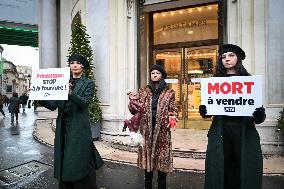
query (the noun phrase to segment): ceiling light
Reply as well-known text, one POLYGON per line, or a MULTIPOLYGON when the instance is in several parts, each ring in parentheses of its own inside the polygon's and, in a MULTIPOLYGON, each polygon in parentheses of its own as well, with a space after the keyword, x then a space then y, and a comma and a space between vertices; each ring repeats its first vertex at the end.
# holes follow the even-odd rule
POLYGON ((194 31, 190 30, 186 32, 188 33, 186 34, 192 35, 194 33, 192 32, 194 31))

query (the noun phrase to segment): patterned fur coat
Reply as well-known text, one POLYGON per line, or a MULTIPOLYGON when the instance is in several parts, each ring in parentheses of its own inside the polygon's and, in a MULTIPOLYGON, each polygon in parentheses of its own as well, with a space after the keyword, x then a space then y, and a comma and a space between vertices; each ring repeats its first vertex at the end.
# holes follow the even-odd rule
POLYGON ((169 128, 167 128, 169 118, 169 114, 174 114, 177 118, 178 114, 175 102, 175 95, 174 90, 166 88, 160 94, 157 107, 156 124, 154 132, 152 132, 152 112, 151 107, 152 97, 152 93, 148 86, 139 91, 140 102, 144 104, 144 114, 141 119, 140 126, 139 128, 144 140, 138 148, 138 158, 137 162, 139 168, 148 170, 146 171, 152 171, 171 172, 173 168, 172 141, 171 143, 171 132, 169 128))

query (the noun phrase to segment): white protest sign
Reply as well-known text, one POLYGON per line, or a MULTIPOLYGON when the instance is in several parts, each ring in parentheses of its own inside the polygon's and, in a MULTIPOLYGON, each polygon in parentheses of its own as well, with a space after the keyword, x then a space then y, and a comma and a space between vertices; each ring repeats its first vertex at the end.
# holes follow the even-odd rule
POLYGON ((201 78, 201 104, 206 105, 207 109, 207 115, 218 115, 241 116, 252 116, 255 109, 262 106, 262 80, 261 76, 258 75, 254 76, 239 76, 225 77, 221 77, 201 78))
POLYGON ((69 85, 70 73, 70 68, 68 67, 66 68, 53 68, 43 69, 33 70, 32 74, 30 90, 29 97, 30 100, 68 100, 69 85))

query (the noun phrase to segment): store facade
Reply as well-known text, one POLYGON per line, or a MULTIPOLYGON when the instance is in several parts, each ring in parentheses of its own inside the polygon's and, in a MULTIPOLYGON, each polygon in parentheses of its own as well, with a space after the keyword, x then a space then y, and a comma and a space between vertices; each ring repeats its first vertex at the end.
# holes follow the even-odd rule
MULTIPOLYGON (((183 129, 190 128, 196 128, 207 129, 212 121, 203 121, 198 114, 198 107, 200 103, 200 85, 197 78, 208 77, 212 76, 213 70, 217 60, 219 44, 230 43, 239 45, 245 50, 247 57, 243 63, 250 73, 263 76, 263 104, 266 109, 267 115, 266 121, 257 127, 260 133, 263 144, 267 144, 269 148, 278 146, 284 142, 277 132, 275 127, 279 112, 284 107, 284 82, 282 61, 284 57, 283 49, 284 45, 282 41, 284 24, 282 19, 284 4, 281 0, 274 1, 270 0, 247 1, 239 0, 180 0, 176 1, 164 0, 91 0, 80 0, 74 1, 64 0, 54 1, 58 30, 53 38, 57 37, 57 48, 58 65, 53 66, 67 66, 66 58, 70 44, 71 34, 71 25, 76 15, 80 14, 81 21, 87 28, 87 32, 91 37, 90 41, 94 51, 94 74, 96 78, 101 106, 103 110, 102 135, 106 140, 115 135, 119 135, 123 126, 123 120, 130 117, 127 105, 128 99, 126 94, 128 90, 135 90, 146 85, 149 79, 148 71, 150 66, 155 62, 163 64, 169 76, 167 81, 170 87, 176 91, 176 99, 179 110, 179 128, 183 129)), ((40 48, 45 48, 43 44, 40 48)))
MULTIPOLYGON (((199 78, 212 76, 213 70, 216 64, 218 48, 218 44, 222 44, 223 38, 223 1, 218 1, 194 2, 188 1, 182 5, 178 2, 168 2, 160 3, 160 6, 149 4, 144 6, 144 11, 142 16, 142 20, 143 27, 147 33, 142 33, 141 38, 141 57, 149 55, 149 60, 148 65, 141 61, 141 69, 145 70, 155 62, 163 65, 168 74, 167 82, 170 88, 174 89, 176 93, 176 100, 179 111, 179 117, 178 128, 195 128, 208 129, 212 120, 204 120, 199 116, 198 109, 200 102, 200 85, 199 78), (148 41, 148 49, 143 47, 143 41, 148 41)), ((141 86, 146 84, 141 82, 141 86)), ((147 78, 146 74, 143 78, 147 78)))

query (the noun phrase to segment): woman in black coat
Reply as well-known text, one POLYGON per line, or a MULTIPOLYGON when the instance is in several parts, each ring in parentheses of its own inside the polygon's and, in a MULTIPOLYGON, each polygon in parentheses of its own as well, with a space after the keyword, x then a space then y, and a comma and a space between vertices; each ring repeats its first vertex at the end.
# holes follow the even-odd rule
MULTIPOLYGON (((263 122, 266 116, 264 107, 260 107, 255 110, 252 117, 246 116, 214 116, 211 126, 208 133, 208 142, 206 154, 205 169, 205 189, 261 189, 262 182, 263 162, 259 136, 254 124, 259 124, 263 122)), ((238 46, 230 44, 225 44, 220 47, 219 54, 219 59, 216 67, 214 76, 217 77, 244 76, 250 76, 250 75, 241 63, 245 58, 245 52, 238 46)), ((202 105, 199 108, 200 115, 204 118, 212 117, 207 114, 206 106, 202 105)))
POLYGON ((89 112, 88 108, 94 93, 95 82, 83 76, 83 72, 89 65, 88 61, 83 56, 75 53, 74 55, 70 56, 68 60, 72 74, 69 85, 70 85, 68 100, 66 101, 58 100, 60 101, 38 101, 41 105, 53 111, 54 110, 58 109, 58 114, 56 122, 54 153, 54 175, 58 180, 60 184, 60 189, 96 189, 96 177, 94 153, 94 146, 91 133, 90 124, 89 112))

